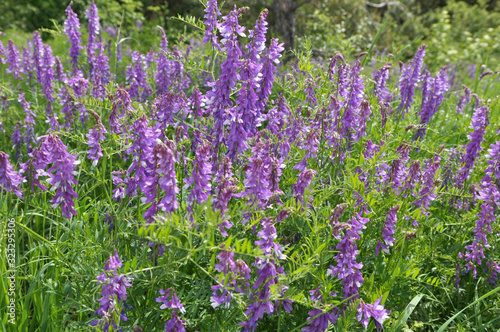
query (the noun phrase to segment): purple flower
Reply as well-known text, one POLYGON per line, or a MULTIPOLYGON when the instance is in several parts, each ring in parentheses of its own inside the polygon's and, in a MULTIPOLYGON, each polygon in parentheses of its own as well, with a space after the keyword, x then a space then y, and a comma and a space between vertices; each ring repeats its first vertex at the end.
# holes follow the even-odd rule
POLYGON ((20 198, 24 197, 23 196, 19 189, 21 183, 25 182, 25 179, 21 176, 19 172, 15 171, 12 166, 8 159, 10 155, 4 154, 6 153, 0 151, 0 188, 1 188, 13 193, 20 198))
POLYGON ((269 315, 273 313, 275 309, 271 301, 267 300, 270 296, 268 287, 258 292, 258 295, 251 298, 253 302, 247 306, 247 310, 245 311, 245 315, 249 318, 245 321, 239 324, 239 326, 243 326, 243 332, 255 331, 259 319, 263 318, 265 311, 269 315))
POLYGON ((500 273, 500 267, 498 263, 492 260, 489 261, 485 263, 488 267, 489 268, 484 271, 487 273, 487 279, 486 281, 496 287, 498 279, 498 277, 497 273, 500 273))
POLYGON ((486 155, 488 165, 485 171, 485 173, 491 177, 492 178, 496 178, 498 182, 499 179, 500 181, 500 140, 495 143, 492 143, 490 147, 491 148, 487 150, 487 157, 486 155))
POLYGON ((207 43, 211 40, 212 42, 212 47, 217 49, 221 52, 221 47, 219 46, 217 34, 217 30, 220 24, 218 21, 217 16, 221 15, 217 5, 217 0, 208 0, 206 4, 205 13, 204 18, 206 19, 204 23, 206 27, 205 31, 205 35, 202 42, 207 43))
MULTIPOLYGON (((125 155, 132 155, 133 159, 133 164, 128 168, 128 173, 131 177, 133 173, 136 181, 131 184, 138 183, 141 190, 144 191, 145 182, 147 177, 146 174, 146 169, 151 160, 152 160, 151 155, 153 151, 155 135, 151 127, 149 127, 149 121, 145 115, 143 115, 136 120, 129 130, 133 133, 130 137, 133 141, 132 145, 125 151, 125 155)), ((127 188, 127 195, 135 195, 137 189, 135 185, 132 185, 127 188)))
MULTIPOLYGON (((24 137, 24 142, 28 144, 32 143, 30 142, 35 142, 35 136, 34 131, 35 119, 34 119, 36 116, 30 108, 31 103, 30 102, 26 102, 24 93, 20 93, 19 96, 18 100, 22 107, 25 112, 25 121, 24 119, 25 125, 23 126, 27 129, 26 130, 24 137)), ((13 140, 16 146, 16 139, 13 139, 13 140)))
POLYGON ((24 46, 22 49, 20 64, 20 72, 25 75, 26 75, 27 81, 29 83, 30 83, 33 77, 34 66, 31 53, 24 46))
POLYGON ((314 91, 313 86, 316 87, 316 85, 313 79, 312 78, 308 78, 305 82, 307 85, 306 89, 304 91, 306 94, 306 102, 310 103, 309 104, 309 106, 313 107, 316 106, 318 101, 317 100, 314 91))
POLYGON ((107 271, 117 271, 118 268, 123 266, 123 265, 120 259, 116 250, 115 248, 114 253, 114 255, 110 255, 110 257, 109 259, 106 263, 104 270, 107 271))
POLYGON ((131 180, 126 171, 122 169, 118 170, 120 171, 115 171, 111 172, 112 176, 113 185, 117 186, 113 189, 113 199, 118 200, 118 201, 124 198, 125 198, 126 193, 125 192, 128 187, 131 180))
POLYGON ((380 146, 372 142, 371 139, 368 139, 366 145, 366 149, 363 153, 365 158, 371 158, 380 151, 380 146))
MULTIPOLYGON (((212 307, 215 308, 223 304, 226 309, 230 307, 230 303, 233 296, 233 291, 232 286, 235 285, 235 275, 233 275, 236 271, 236 264, 234 260, 234 253, 230 251, 226 251, 222 250, 217 256, 219 263, 215 264, 215 269, 219 272, 223 273, 222 277, 217 277, 218 284, 211 287, 213 291, 213 295, 210 299, 212 307), (217 292, 218 290, 222 290, 222 294, 220 296, 217 292)), ((230 250, 232 248, 227 248, 230 250)))
POLYGON ((271 90, 275 79, 274 76, 276 72, 276 64, 278 64, 281 57, 281 53, 284 50, 283 43, 280 44, 277 38, 272 38, 269 48, 264 57, 262 61, 261 77, 257 91, 257 106, 258 108, 257 117, 260 117, 260 113, 265 110, 265 108, 268 99, 271 93, 271 90))
POLYGON ((349 142, 352 141, 353 134, 358 122, 357 116, 357 112, 361 104, 364 94, 363 90, 364 90, 363 80, 360 74, 362 69, 360 61, 358 60, 352 69, 349 79, 350 80, 349 87, 349 93, 348 95, 344 113, 342 117, 343 133, 345 137, 349 142))
POLYGON ((362 137, 366 135, 366 131, 367 123, 370 119, 370 114, 372 113, 370 107, 368 100, 364 100, 361 104, 359 114, 357 121, 357 126, 355 140, 358 141, 362 137))
POLYGON ((1 40, 0 41, 0 62, 3 64, 5 64, 7 60, 6 59, 6 53, 7 53, 1 40))
POLYGON ((390 172, 392 181, 392 187, 394 191, 398 194, 401 192, 400 188, 402 188, 406 177, 406 172, 407 170, 403 162, 404 161, 398 160, 400 159, 396 159, 392 161, 391 168, 390 172))
POLYGON ((266 22, 266 18, 268 14, 268 10, 264 9, 260 14, 257 20, 255 25, 255 29, 249 31, 249 36, 253 40, 247 44, 246 47, 249 50, 248 57, 249 60, 256 64, 260 63, 260 56, 265 47, 267 28, 268 23, 266 22))
POLYGON ((190 104, 195 119, 198 117, 203 117, 205 110, 201 107, 205 106, 203 101, 204 97, 197 85, 194 89, 189 101, 189 106, 190 104))
MULTIPOLYGON (((261 221, 262 228, 257 235, 260 239, 254 242, 263 252, 265 258, 258 257, 253 265, 258 268, 257 273, 258 277, 252 289, 257 291, 250 296, 251 303, 246 307, 245 315, 249 318, 238 325, 245 327, 242 331, 254 331, 257 325, 258 320, 262 318, 265 312, 272 314, 276 309, 270 300, 271 298, 270 290, 272 285, 278 284, 278 274, 284 274, 284 267, 276 267, 276 260, 286 259, 286 257, 282 252, 282 246, 274 242, 277 237, 276 230, 271 219, 266 218, 261 221)), ((291 311, 290 300, 281 301, 287 313, 291 311)), ((278 291, 284 291, 286 286, 278 286, 278 291)), ((279 301, 276 303, 279 305, 279 301)))
MULTIPOLYGON (((468 263, 465 265, 466 273, 473 269, 473 276, 476 277, 476 265, 482 265, 482 259, 486 258, 483 248, 487 249, 491 247, 488 242, 487 234, 492 232, 491 224, 496 221, 495 212, 500 205, 500 187, 498 186, 500 158, 500 142, 492 145, 487 154, 487 162, 488 166, 485 171, 485 174, 481 181, 479 191, 477 195, 477 199, 483 202, 480 206, 481 210, 478 214, 478 219, 476 222, 474 241, 471 245, 466 246, 465 261, 468 263)), ((488 282, 496 284, 497 277, 496 272, 500 272, 496 263, 491 261, 486 263, 489 267, 488 271, 488 282)))
MULTIPOLYGON (((422 96, 422 104, 420 112, 420 124, 424 126, 428 125, 431 118, 438 110, 438 108, 444 100, 445 93, 449 90, 448 77, 446 72, 448 67, 443 67, 433 80, 428 71, 426 73, 424 80, 422 96)), ((418 130, 414 139, 422 139, 427 131, 425 127, 418 130)))
POLYGON ((124 275, 117 274, 116 272, 117 268, 122 267, 122 263, 119 258, 116 249, 115 249, 114 253, 106 263, 105 271, 113 271, 112 276, 105 273, 104 272, 96 278, 102 286, 101 298, 99 299, 100 307, 93 313, 102 317, 102 318, 91 322, 90 325, 93 326, 101 325, 103 331, 108 331, 111 324, 115 330, 119 329, 120 321, 127 321, 127 318, 123 310, 120 310, 120 307, 125 304, 127 297, 126 290, 132 286, 132 280, 124 275))
MULTIPOLYGON (((258 87, 259 65, 246 58, 240 65, 240 76, 242 87, 238 92, 238 96, 236 100, 237 105, 235 109, 235 117, 242 120, 235 125, 244 126, 243 127, 245 132, 251 135, 255 133, 259 121, 258 119, 259 115, 257 109, 257 96, 256 91, 258 87)), ((233 143, 231 132, 228 139, 230 145, 234 144, 233 143)), ((236 122, 233 117, 229 118, 232 122, 236 122)), ((238 153, 240 153, 240 149, 238 149, 238 153)), ((232 124, 232 129, 235 127, 232 124)), ((241 151, 245 149, 244 147, 241 151)))
POLYGON ((307 158, 314 158, 317 156, 316 153, 319 149, 318 147, 321 134, 319 129, 310 129, 305 135, 304 141, 301 146, 303 149, 307 151, 305 156, 303 160, 298 164, 294 166, 294 169, 303 170, 307 169, 307 158))
POLYGON ((111 134, 122 134, 122 125, 119 120, 124 117, 127 112, 134 110, 131 106, 131 100, 129 95, 127 91, 123 89, 118 89, 115 94, 112 109, 109 118, 110 130, 111 134))
POLYGON ((32 44, 33 46, 33 63, 35 67, 37 79, 38 84, 42 84, 43 80, 42 81, 43 75, 43 65, 44 47, 40 34, 37 30, 33 34, 32 44))
POLYGON ((286 166, 283 164, 281 159, 277 158, 274 156, 271 157, 270 166, 269 177, 270 189, 274 198, 276 198, 277 203, 282 204, 280 200, 279 201, 279 196, 283 194, 279 187, 279 184, 282 173, 282 169, 286 166))
POLYGON ((101 121, 101 120, 98 114, 91 110, 89 111, 94 118, 97 124, 93 127, 95 128, 90 129, 88 134, 86 136, 88 139, 88 145, 91 149, 86 153, 90 154, 88 156, 89 159, 93 160, 93 165, 95 166, 99 160, 99 158, 103 156, 101 149, 101 145, 100 145, 99 141, 103 141, 105 138, 104 136, 107 132, 101 121))
POLYGON ((257 66, 249 60, 244 60, 241 64, 241 70, 242 86, 238 93, 237 106, 230 109, 229 114, 229 122, 231 130, 228 135, 227 140, 228 149, 232 157, 240 154, 249 147, 246 141, 256 130, 256 117, 257 119, 256 108, 257 96, 255 91, 258 85, 255 78, 257 76, 258 70, 257 66))
POLYGON ((41 143, 30 155, 30 160, 22 165, 23 173, 28 173, 32 186, 35 184, 43 190, 48 189, 38 181, 40 176, 48 176, 47 182, 52 185, 50 191, 56 191, 55 197, 49 202, 53 203, 52 207, 55 208, 60 205, 62 206, 62 212, 63 216, 70 218, 72 214, 76 215, 73 198, 79 197, 72 188, 72 184, 78 184, 74 177, 76 173, 75 168, 79 163, 76 155, 72 155, 67 152, 67 148, 62 142, 57 133, 53 133, 39 138, 41 143), (48 165, 52 165, 47 171, 45 170, 48 165))
MULTIPOLYGON (((356 245, 356 240, 360 240, 360 235, 365 227, 365 224, 370 220, 367 218, 363 218, 359 212, 354 216, 353 216, 345 227, 346 229, 344 237, 339 242, 336 247, 338 254, 334 258, 337 263, 336 267, 331 265, 327 271, 327 275, 337 276, 343 285, 344 295, 343 300, 352 297, 359 297, 358 291, 363 281, 363 277, 359 270, 363 267, 363 263, 358 263, 356 259, 359 252, 356 245)), ((349 302, 354 301, 351 298, 349 302)))
POLYGON ((77 214, 73 207, 75 206, 73 199, 78 197, 78 196, 71 186, 78 183, 74 177, 75 173, 75 168, 79 163, 76 155, 72 155, 67 152, 67 148, 62 142, 55 132, 43 137, 43 142, 40 149, 52 166, 47 171, 48 177, 47 182, 53 186, 49 189, 52 191, 56 191, 54 198, 49 202, 53 203, 52 207, 55 208, 60 205, 62 206, 62 215, 68 218, 77 214))
MULTIPOLYGON (((26 162, 20 165, 21 169, 21 173, 25 174, 31 184, 31 190, 33 191, 35 185, 41 189, 41 190, 46 191, 47 187, 41 183, 38 178, 49 175, 45 172, 45 168, 50 164, 50 160, 48 156, 41 151, 41 147, 39 144, 31 153, 27 153, 31 158, 26 162)), ((46 137, 44 136, 38 138, 38 141, 42 140, 46 137)))
POLYGON ((308 326, 302 328, 301 331, 304 332, 323 332, 327 330, 330 322, 334 323, 338 320, 335 314, 326 313, 321 309, 314 309, 308 313, 309 317, 307 318, 308 326))
POLYGON ((166 57, 169 53, 168 46, 168 42, 164 30, 160 27, 158 27, 162 35, 161 46, 160 51, 158 55, 157 62, 156 83, 157 95, 160 96, 168 92, 172 84, 173 84, 171 75, 172 67, 172 61, 166 57))
POLYGON ((19 57, 19 53, 14 44, 12 40, 8 40, 7 51, 7 61, 10 67, 5 70, 9 73, 11 73, 15 76, 13 77, 18 79, 23 80, 23 79, 20 75, 20 69, 19 65, 20 61, 19 57))
POLYGON ((42 84, 43 86, 42 91, 49 102, 52 103, 55 101, 54 95, 53 85, 52 81, 54 80, 54 71, 53 67, 55 63, 55 59, 52 54, 52 50, 49 45, 44 45, 43 60, 42 65, 43 63, 42 76, 42 84))
POLYGON ((204 140, 197 148, 193 164, 192 176, 186 180, 184 190, 194 184, 191 193, 188 198, 191 203, 195 200, 200 204, 206 201, 208 197, 208 193, 211 188, 209 181, 211 180, 212 166, 210 162, 210 158, 212 153, 212 146, 208 141, 204 140))
POLYGON ((395 233, 395 226, 397 222, 397 213, 400 207, 398 204, 389 210, 387 217, 386 222, 383 229, 382 234, 385 244, 378 242, 376 249, 376 255, 378 255, 378 250, 380 248, 389 255, 389 247, 393 246, 395 240, 393 236, 395 233))
POLYGON ((165 308, 174 309, 178 309, 180 312, 185 313, 185 310, 182 304, 179 300, 174 289, 170 288, 166 290, 160 289, 160 294, 164 296, 156 298, 156 302, 159 302, 163 304, 160 307, 160 309, 167 309, 165 308))
POLYGON ((134 51, 131 56, 131 60, 132 60, 131 64, 126 68, 126 80, 130 87, 128 90, 130 96, 134 99, 138 99, 139 95, 139 86, 135 71, 135 67, 139 65, 140 65, 142 69, 142 60, 138 51, 134 51))
POLYGON ((234 252, 222 250, 218 256, 219 263, 215 265, 216 270, 224 275, 216 278, 218 284, 211 287, 213 291, 213 295, 210 299, 212 307, 216 308, 224 303, 225 308, 229 308, 231 299, 232 299, 234 291, 241 293, 248 293, 250 286, 248 282, 250 278, 250 269, 246 263, 239 259, 234 261, 234 252), (221 296, 217 291, 222 290, 221 296))
POLYGON ((269 120, 266 128, 271 134, 277 135, 281 140, 283 137, 283 131, 286 123, 286 119, 290 114, 290 110, 284 97, 281 92, 278 99, 276 102, 276 106, 269 110, 268 114, 264 115, 264 120, 269 120))
POLYGON ((63 87, 58 95, 61 106, 62 104, 61 112, 64 116, 65 123, 64 126, 68 129, 75 123, 76 109, 74 99, 71 94, 68 86, 63 86, 63 87))
POLYGON ((212 129, 213 133, 216 138, 216 150, 218 150, 218 146, 224 139, 224 123, 226 119, 225 109, 231 106, 232 102, 230 98, 231 91, 235 88, 236 82, 240 77, 237 70, 240 66, 240 58, 242 54, 237 38, 239 36, 246 37, 243 32, 245 28, 239 25, 238 20, 239 15, 246 9, 238 9, 235 7, 228 15, 222 18, 226 21, 220 24, 219 29, 223 38, 221 42, 224 46, 227 56, 226 60, 221 64, 221 74, 217 80, 208 85, 212 88, 207 93, 205 102, 209 107, 214 119, 215 124, 212 129))
POLYGON ((308 313, 309 317, 307 319, 308 326, 302 328, 301 332, 323 332, 327 330, 330 322, 335 324, 337 320, 337 315, 334 313, 329 313, 324 311, 323 297, 321 291, 321 287, 314 290, 310 290, 309 293, 313 302, 320 307, 311 311, 308 313))
POLYGON ((390 317, 389 316, 390 310, 385 310, 384 306, 380 304, 382 299, 382 295, 380 298, 375 301, 373 305, 361 301, 357 309, 357 319, 364 327, 366 330, 368 327, 370 317, 373 319, 378 332, 380 327, 384 330, 383 326, 383 322, 390 317))
POLYGON ((89 62, 92 68, 94 55, 94 51, 96 39, 99 34, 100 30, 99 18, 98 13, 98 9, 93 0, 89 7, 85 12, 85 16, 88 20, 88 32, 87 53, 89 62))
POLYGON ((143 102, 148 99, 152 92, 151 88, 147 80, 147 75, 144 69, 143 63, 144 59, 144 55, 139 55, 139 52, 136 51, 132 53, 132 64, 127 67, 127 82, 131 85, 129 91, 130 96, 134 99, 137 99, 143 102), (139 89, 142 89, 142 96, 139 92, 139 89))
POLYGON ((387 82, 389 78, 389 71, 393 63, 387 63, 381 67, 377 72, 375 76, 375 81, 374 92, 378 99, 380 106, 385 108, 389 107, 389 106, 392 101, 392 97, 386 86, 387 82))
POLYGON ((80 55, 80 50, 82 49, 81 42, 80 23, 77 14, 73 12, 72 7, 71 9, 71 2, 66 11, 67 18, 64 23, 64 30, 69 39, 69 41, 71 44, 69 53, 74 71, 78 64, 78 58, 80 55))
POLYGON ((496 221, 495 212, 500 204, 500 193, 497 185, 493 182, 491 177, 487 174, 482 178, 478 198, 478 199, 484 202, 480 206, 482 210, 478 213, 478 217, 474 231, 474 240, 472 244, 466 246, 465 261, 468 263, 465 265, 466 273, 473 269, 473 277, 476 278, 476 264, 481 266, 482 262, 481 260, 486 258, 484 252, 484 248, 491 248, 490 244, 488 243, 487 234, 492 232, 491 224, 496 221))
POLYGON ((414 94, 415 87, 420 79, 421 71, 423 63, 423 59, 425 55, 425 45, 422 45, 418 50, 413 60, 409 62, 405 67, 404 65, 403 71, 400 77, 399 83, 401 102, 398 108, 398 112, 399 111, 403 110, 402 117, 404 119, 405 115, 412 106, 414 94))
POLYGON ((168 332, 185 332, 184 324, 186 324, 186 320, 183 320, 178 317, 177 316, 177 310, 173 310, 171 319, 166 322, 165 325, 165 331, 168 332))
POLYGON ((66 126, 68 129, 75 121, 75 116, 79 113, 83 127, 87 118, 87 111, 84 104, 78 102, 78 98, 83 97, 89 87, 89 82, 85 78, 78 76, 72 76, 62 90, 59 95, 63 108, 61 109, 61 113, 65 114, 66 126), (73 94, 71 94, 69 88, 73 89, 73 94))
POLYGON ((456 185, 459 187, 463 185, 466 180, 469 176, 470 171, 474 166, 475 160, 481 150, 481 144, 484 138, 484 135, 486 131, 486 127, 488 124, 488 109, 485 107, 477 107, 472 118, 470 128, 474 130, 468 135, 469 143, 465 146, 466 152, 462 159, 462 163, 464 163, 464 165, 458 172, 456 176, 456 185))
POLYGON ((421 174, 420 173, 420 160, 416 160, 411 163, 403 188, 402 187, 401 192, 405 192, 406 193, 402 196, 406 198, 408 193, 406 192, 412 193, 415 187, 416 183, 419 183, 421 174))
POLYGON ((91 78, 93 84, 92 91, 92 96, 101 100, 106 96, 106 91, 105 84, 108 83, 111 76, 108 56, 106 55, 103 43, 97 43, 95 48, 99 51, 96 58, 95 58, 93 70, 91 78))
POLYGON ((311 169, 306 169, 299 174, 299 177, 296 184, 293 185, 293 194, 297 200, 300 200, 304 204, 303 197, 305 193, 305 189, 309 187, 311 181, 316 174, 316 171, 311 169))
POLYGON ((425 210, 428 210, 432 201, 436 198, 434 182, 434 178, 437 171, 440 167, 441 157, 437 152, 434 156, 434 158, 428 161, 427 166, 421 177, 420 190, 416 196, 418 198, 413 202, 417 207, 421 207, 425 215, 425 210))
POLYGON ((245 191, 233 196, 238 197, 249 197, 249 200, 258 206, 263 206, 267 200, 271 197, 272 193, 269 188, 269 156, 266 152, 266 142, 265 144, 258 139, 252 148, 252 156, 248 159, 249 161, 245 177, 245 191))
POLYGON ((64 68, 62 63, 59 57, 54 58, 56 59, 56 69, 56 78, 61 82, 67 82, 68 80, 65 73, 64 72, 64 68))
MULTIPOLYGON (((284 259, 287 257, 281 253, 281 245, 277 244, 274 242, 277 238, 276 230, 273 223, 271 219, 267 218, 261 222, 262 228, 257 235, 260 240, 255 241, 255 244, 259 246, 259 248, 263 250, 263 255, 274 257, 278 259, 284 259)), ((252 288, 257 289, 262 282, 259 278, 252 288)))
POLYGON ((336 83, 337 87, 336 91, 335 98, 340 98, 341 96, 344 100, 348 97, 349 93, 348 87, 350 82, 349 77, 350 66, 346 63, 343 57, 340 53, 336 53, 334 57, 330 60, 329 73, 329 78, 331 81, 336 83), (337 75, 337 79, 335 81, 335 75, 337 75))
POLYGON ((166 290, 160 289, 159 292, 163 296, 156 298, 156 302, 162 303, 159 309, 173 309, 172 314, 172 318, 166 322, 165 327, 166 332, 185 332, 184 324, 186 323, 186 320, 182 320, 177 317, 177 309, 182 313, 186 313, 184 307, 178 298, 174 289, 170 288, 166 290))
POLYGON ((471 100, 471 91, 467 86, 463 85, 464 93, 461 97, 458 104, 457 105, 456 110, 458 114, 462 114, 465 107, 471 100))
POLYGON ((171 92, 167 92, 163 95, 155 99, 152 106, 154 113, 153 117, 157 122, 157 129, 166 130, 168 125, 175 126, 174 116, 178 116, 184 119, 187 115, 186 111, 189 109, 184 93, 179 94, 171 92), (180 113, 183 111, 185 113, 180 113))
POLYGON ((221 212, 221 216, 222 222, 218 226, 223 236, 227 236, 228 235, 224 227, 229 229, 233 226, 228 220, 230 216, 226 215, 227 210, 227 206, 231 198, 236 190, 238 189, 236 185, 236 181, 233 177, 231 160, 227 156, 223 156, 220 166, 216 175, 216 181, 218 184, 216 194, 213 202, 215 207, 221 212))
POLYGON ((159 188, 165 192, 163 197, 158 204, 158 208, 167 213, 171 213, 177 209, 178 205, 176 196, 179 192, 176 182, 176 176, 175 165, 176 159, 173 152, 173 142, 169 141, 167 145, 160 145, 161 147, 156 152, 156 158, 158 159, 156 173, 161 176, 158 181, 159 188))

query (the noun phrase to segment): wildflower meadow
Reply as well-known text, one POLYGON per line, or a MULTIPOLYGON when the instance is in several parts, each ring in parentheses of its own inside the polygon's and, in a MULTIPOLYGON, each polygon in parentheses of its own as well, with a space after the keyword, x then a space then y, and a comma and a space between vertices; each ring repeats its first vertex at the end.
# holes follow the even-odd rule
POLYGON ((131 32, 100 24, 100 10, 93 1, 81 16, 68 4, 63 25, 24 35, 2 34, 0 42, 0 327, 2 331, 370 331, 496 331, 500 329, 500 98, 499 69, 484 63, 442 64, 427 60, 433 50, 422 43, 411 48, 373 52, 379 33, 363 53, 313 55, 310 43, 290 54, 278 37, 272 35, 267 22, 268 10, 262 11, 252 26, 241 25, 250 8, 240 6, 224 11, 216 0, 203 1, 205 17, 182 19, 196 31, 190 38, 171 39, 162 27, 153 30, 154 40, 149 51, 142 46, 139 28, 131 32))

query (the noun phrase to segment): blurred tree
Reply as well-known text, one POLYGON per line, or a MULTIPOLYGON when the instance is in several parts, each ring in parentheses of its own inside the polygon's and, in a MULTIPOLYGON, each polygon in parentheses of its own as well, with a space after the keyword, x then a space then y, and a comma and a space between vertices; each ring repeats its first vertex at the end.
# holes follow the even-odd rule
POLYGON ((311 0, 257 0, 258 3, 262 6, 269 9, 269 11, 275 32, 280 36, 285 45, 285 50, 293 50, 295 43, 295 17, 297 9, 306 4, 314 2, 311 0))

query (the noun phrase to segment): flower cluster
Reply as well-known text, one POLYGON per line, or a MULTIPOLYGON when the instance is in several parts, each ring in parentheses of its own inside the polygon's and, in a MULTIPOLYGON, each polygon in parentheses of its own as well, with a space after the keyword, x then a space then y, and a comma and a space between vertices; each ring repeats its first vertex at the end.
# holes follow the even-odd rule
POLYGON ((462 159, 462 163, 464 163, 464 165, 458 172, 456 176, 456 183, 457 187, 461 187, 469 176, 470 171, 474 166, 475 160, 481 150, 481 144, 483 141, 486 130, 486 126, 488 125, 488 108, 484 107, 477 107, 472 118, 470 127, 474 130, 467 136, 470 141, 465 147, 466 152, 462 159))
POLYGON ((393 245, 395 240, 393 236, 395 232, 395 226, 397 222, 397 213, 400 207, 398 204, 390 209, 388 213, 386 222, 384 226, 382 234, 384 243, 378 241, 376 249, 376 255, 378 255, 380 249, 389 254, 389 247, 393 245))
POLYGON ((102 285, 102 296, 99 300, 100 306, 95 312, 94 314, 103 317, 90 323, 91 326, 101 326, 103 332, 107 332, 112 325, 114 330, 118 329, 121 321, 127 321, 127 318, 122 307, 127 299, 127 288, 132 287, 132 279, 124 275, 115 272, 123 265, 115 248, 114 255, 110 255, 109 259, 106 263, 104 270, 109 273, 103 272, 97 277, 98 283, 102 285))
POLYGON ((14 78, 18 79, 23 80, 22 76, 20 74, 20 70, 19 63, 20 65, 19 53, 12 40, 8 40, 7 51, 7 61, 9 65, 9 67, 6 71, 13 74, 14 78))
POLYGON ((386 310, 382 304, 381 306, 382 296, 375 301, 373 305, 361 301, 357 309, 357 314, 356 318, 367 330, 370 318, 374 318, 373 319, 378 332, 381 327, 383 330, 383 322, 390 317, 389 316, 390 310, 386 310))
POLYGON ((327 271, 327 275, 336 276, 340 279, 343 286, 344 294, 343 299, 349 299, 350 303, 354 298, 359 297, 358 291, 363 282, 363 278, 360 270, 363 266, 363 263, 356 261, 358 253, 359 255, 359 250, 357 249, 356 240, 359 240, 363 229, 366 228, 365 224, 369 222, 369 219, 362 217, 361 213, 357 212, 349 221, 345 226, 345 234, 336 246, 338 253, 334 258, 337 264, 336 266, 331 265, 327 271))
MULTIPOLYGON (((487 237, 488 233, 493 233, 492 225, 496 220, 495 213, 500 206, 500 186, 498 185, 500 177, 500 141, 491 145, 487 155, 487 162, 488 166, 485 171, 485 174, 481 181, 477 199, 482 202, 474 230, 474 240, 471 244, 466 246, 465 261, 465 269, 464 273, 468 273, 472 268, 474 279, 477 273, 476 266, 481 264, 487 258, 483 250, 491 248, 487 237)), ((499 271, 497 262, 489 261, 486 263, 489 267, 489 273, 488 281, 496 286, 497 274, 499 271)))
MULTIPOLYGON (((168 141, 165 144, 158 139, 150 157, 153 161, 146 171, 148 175, 144 175, 143 185, 142 189, 146 197, 142 201, 146 203, 152 203, 143 216, 146 221, 151 223, 158 210, 168 213, 175 211, 178 207, 177 196, 179 189, 177 186, 175 166, 176 161, 173 148, 174 145, 172 141, 168 141), (162 192, 165 194, 160 198, 162 192)), ((117 185, 128 182, 122 178, 117 178, 117 185)))
POLYGON ((223 250, 216 256, 220 263, 215 264, 215 268, 218 272, 222 273, 222 277, 217 277, 218 284, 213 286, 212 285, 213 295, 210 299, 212 307, 216 308, 222 305, 227 309, 229 308, 234 292, 241 293, 248 293, 250 286, 248 280, 249 280, 251 271, 247 264, 242 260, 234 260, 234 253, 230 251, 232 249, 228 247, 228 251, 223 250), (223 292, 219 295, 219 291, 223 292))
POLYGON ((399 82, 400 94, 401 101, 397 111, 403 111, 402 115, 403 119, 408 111, 408 109, 412 106, 415 88, 421 77, 421 71, 423 64, 423 59, 425 55, 425 50, 426 46, 422 45, 418 50, 413 60, 403 67, 399 82))
POLYGON ((212 152, 211 144, 206 140, 197 146, 195 158, 193 164, 193 169, 192 176, 186 180, 185 189, 193 185, 192 193, 189 197, 190 202, 196 201, 200 204, 206 201, 208 197, 208 193, 211 188, 210 182, 212 171, 212 166, 210 162, 209 163, 212 152))
POLYGON ((19 189, 20 184, 25 181, 23 177, 18 172, 14 170, 11 164, 8 159, 10 155, 4 154, 6 153, 0 151, 0 187, 3 189, 13 193, 17 196, 21 198, 23 196, 19 189))
MULTIPOLYGON (((420 112, 420 122, 422 126, 427 126, 433 115, 437 112, 438 108, 443 102, 445 93, 447 92, 449 88, 447 72, 448 67, 443 67, 434 79, 431 77, 428 71, 426 73, 424 79, 422 95, 422 104, 420 112)), ((418 130, 415 139, 419 138, 422 139, 426 131, 425 127, 418 130)))
POLYGON ((170 288, 166 290, 160 289, 159 293, 164 296, 156 297, 156 302, 162 303, 159 309, 172 309, 172 318, 165 323, 165 328, 166 332, 184 332, 185 330, 184 324, 186 324, 186 320, 181 320, 177 315, 179 310, 182 314, 186 312, 183 305, 179 300, 174 289, 170 288))
POLYGON ((80 22, 76 13, 74 13, 71 7, 71 2, 66 11, 67 18, 64 23, 64 30, 69 39, 70 44, 71 43, 70 52, 71 62, 75 71, 78 64, 78 58, 80 55, 80 50, 82 49, 81 42, 80 22))
POLYGON ((282 260, 287 257, 282 253, 282 246, 274 242, 277 237, 277 233, 272 220, 268 218, 261 221, 262 228, 257 235, 260 239, 254 242, 263 252, 264 258, 259 257, 253 265, 258 268, 257 273, 258 277, 253 286, 251 287, 254 292, 250 294, 251 303, 246 306, 245 315, 249 318, 238 325, 244 326, 243 331, 254 331, 257 325, 258 320, 262 318, 265 312, 270 315, 279 309, 276 307, 281 304, 286 312, 290 313, 292 309, 291 305, 292 301, 288 300, 277 301, 275 306, 271 301, 272 297, 271 290, 272 286, 276 285, 281 297, 288 287, 278 283, 279 274, 284 274, 284 268, 277 266, 277 260, 282 260))
POLYGON ((88 134, 86 136, 88 139, 88 145, 91 149, 88 152, 88 158, 93 160, 94 167, 98 162, 99 158, 103 156, 101 148, 99 141, 103 141, 105 138, 104 136, 107 132, 101 121, 101 120, 98 114, 91 110, 89 111, 94 118, 97 124, 93 127, 95 128, 90 129, 88 134))
POLYGON ((23 173, 28 173, 28 178, 32 185, 36 184, 43 190, 47 190, 47 187, 42 184, 38 180, 40 176, 48 176, 47 183, 51 185, 50 191, 57 191, 54 197, 51 201, 53 209, 62 205, 62 213, 64 217, 69 218, 77 213, 74 209, 75 205, 73 199, 78 197, 72 186, 78 183, 74 177, 75 173, 75 167, 80 163, 77 159, 77 156, 67 152, 67 148, 55 132, 39 138, 40 145, 30 155, 31 159, 21 165, 23 173), (53 165, 48 169, 45 168, 50 165, 53 165))

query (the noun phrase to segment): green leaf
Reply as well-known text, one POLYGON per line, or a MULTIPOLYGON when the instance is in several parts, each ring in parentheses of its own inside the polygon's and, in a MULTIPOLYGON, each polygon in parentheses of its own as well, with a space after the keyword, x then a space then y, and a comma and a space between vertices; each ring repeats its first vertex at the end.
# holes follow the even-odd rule
POLYGON ((400 332, 404 328, 407 321, 410 316, 420 301, 424 296, 424 294, 418 294, 413 298, 400 315, 397 320, 392 327, 391 332, 400 332))

